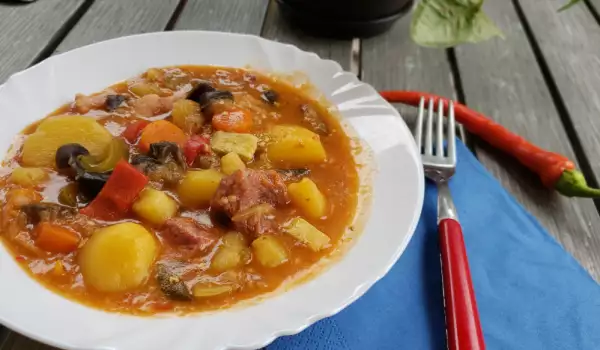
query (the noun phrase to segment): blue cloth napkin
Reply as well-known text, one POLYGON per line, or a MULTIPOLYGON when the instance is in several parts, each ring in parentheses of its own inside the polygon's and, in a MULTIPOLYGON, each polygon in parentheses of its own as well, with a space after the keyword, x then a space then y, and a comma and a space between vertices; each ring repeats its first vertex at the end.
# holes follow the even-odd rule
MULTIPOLYGON (((600 350, 600 287, 589 275, 540 225, 537 221, 516 202, 482 166, 465 146, 459 142, 457 171, 451 182, 451 188, 463 230, 487 349, 534 350, 600 350)), ((319 349, 328 350, 445 349, 445 326, 436 221, 436 187, 429 183, 426 188, 423 213, 413 238, 404 253, 391 271, 362 297, 337 315, 319 322, 297 335, 279 338, 266 349, 271 350, 319 349)))

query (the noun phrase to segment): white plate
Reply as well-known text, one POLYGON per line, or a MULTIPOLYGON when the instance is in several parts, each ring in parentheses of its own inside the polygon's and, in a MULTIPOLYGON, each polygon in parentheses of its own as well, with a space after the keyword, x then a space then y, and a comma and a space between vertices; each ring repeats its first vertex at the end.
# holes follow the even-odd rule
MULTIPOLYGON (((365 166, 361 172, 361 186, 373 186, 371 213, 362 233, 351 248, 339 259, 332 262, 309 281, 255 303, 215 312, 194 314, 187 316, 139 317, 104 312, 78 304, 47 290, 24 273, 2 245, 0 252, 0 322, 16 331, 46 343, 65 349, 172 350, 242 348, 255 349, 270 343, 278 336, 296 334, 318 320, 336 313, 363 294, 390 269, 400 256, 412 236, 421 211, 424 189, 423 175, 416 147, 410 132, 396 110, 380 97, 372 87, 359 81, 355 75, 343 71, 337 63, 300 50, 295 47, 251 36, 212 32, 187 31, 153 33, 120 38, 91 45, 52 57, 37 65, 13 76, 0 88, 0 114, 2 121, 0 132, 0 150, 7 150, 15 135, 27 125, 41 118, 61 105, 72 100, 75 93, 89 93, 98 91, 114 83, 141 73, 150 67, 185 64, 249 67, 266 72, 289 73, 302 72, 333 106, 339 110, 345 128, 350 134, 358 135, 365 150, 355 158, 365 166), (373 177, 369 172, 375 163, 378 169, 373 177)), ((361 213, 367 213, 366 196, 362 195, 361 213)))

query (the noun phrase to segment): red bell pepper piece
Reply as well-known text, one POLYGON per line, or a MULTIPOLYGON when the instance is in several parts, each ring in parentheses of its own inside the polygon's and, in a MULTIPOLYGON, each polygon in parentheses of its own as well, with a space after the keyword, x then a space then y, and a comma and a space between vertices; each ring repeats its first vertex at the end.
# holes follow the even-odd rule
POLYGON ((210 141, 207 137, 198 135, 192 135, 187 141, 184 146, 184 154, 186 161, 189 166, 192 166, 197 156, 201 154, 206 154, 210 153, 210 141))
POLYGON ((123 137, 131 144, 135 143, 139 137, 141 132, 146 126, 150 124, 150 122, 145 120, 140 120, 128 125, 121 135, 123 137))
POLYGON ((149 181, 146 176, 124 160, 120 160, 116 165, 110 177, 100 192, 92 202, 87 206, 79 211, 80 213, 96 219, 107 220, 117 220, 123 218, 127 213, 140 193, 149 181))

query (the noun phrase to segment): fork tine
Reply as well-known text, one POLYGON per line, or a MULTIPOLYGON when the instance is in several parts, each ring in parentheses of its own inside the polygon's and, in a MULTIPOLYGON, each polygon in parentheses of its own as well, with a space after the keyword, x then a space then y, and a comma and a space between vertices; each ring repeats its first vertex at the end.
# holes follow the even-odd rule
POLYGON ((443 101, 440 99, 438 102, 438 110, 436 122, 437 123, 436 128, 436 141, 435 139, 436 147, 436 151, 435 155, 439 158, 444 158, 444 142, 443 127, 444 123, 443 119, 444 115, 443 101))
POLYGON ((451 162, 454 163, 456 162, 456 153, 455 146, 456 142, 455 131, 455 123, 454 106, 452 101, 449 101, 448 108, 448 120, 447 143, 448 157, 451 162))
POLYGON ((423 127, 424 111, 424 107, 425 99, 422 97, 420 100, 418 110, 417 124, 416 125, 415 137, 419 153, 421 152, 422 148, 422 139, 423 127))
POLYGON ((433 118, 434 103, 433 99, 430 99, 429 102, 428 107, 428 111, 426 123, 425 146, 425 154, 428 155, 432 155, 433 151, 433 139, 432 141, 433 135, 433 118))

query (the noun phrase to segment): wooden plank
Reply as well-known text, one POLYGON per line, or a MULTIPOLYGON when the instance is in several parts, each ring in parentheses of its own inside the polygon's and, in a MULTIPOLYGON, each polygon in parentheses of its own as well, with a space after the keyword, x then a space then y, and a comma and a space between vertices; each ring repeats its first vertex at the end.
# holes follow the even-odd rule
POLYGON ((582 3, 572 7, 567 11, 557 12, 555 3, 548 1, 515 1, 526 18, 533 35, 543 57, 543 61, 547 66, 568 113, 569 119, 580 142, 585 156, 589 160, 596 181, 600 181, 600 162, 596 161, 600 152, 600 123, 597 118, 600 111, 600 61, 598 57, 600 53, 600 30, 597 22, 587 6, 582 3))
MULTIPOLYGON (((61 52, 92 43, 125 35, 164 30, 179 4, 179 0, 165 0, 161 1, 145 0, 130 0, 126 1, 116 0, 97 0, 67 35, 55 52, 61 52)), ((17 333, 6 331, 4 346, 0 335, 0 350, 55 350, 55 348, 39 343, 17 333)), ((7 36, 3 35, 0 39, 0 45, 7 36)), ((45 2, 58 2, 53 0, 45 0, 45 2)), ((0 12, 0 21, 4 13, 0 12)), ((21 13, 13 15, 23 16, 21 13)), ((0 55, 0 62, 2 62, 2 55, 0 55)), ((0 22, 0 28, 4 25, 0 22)), ((43 2, 39 0, 36 4, 43 2)), ((53 7, 52 11, 57 11, 53 7)), ((21 22, 23 17, 19 17, 21 22)), ((2 69, 0 66, 0 75, 2 69)), ((47 9, 43 11, 51 11, 47 9)))
MULTIPOLYGON (((4 82, 11 74, 24 69, 42 57, 49 48, 53 45, 53 41, 62 37, 62 33, 70 28, 70 21, 76 19, 80 12, 85 10, 85 4, 83 0, 46 0, 25 5, 4 3, 0 5, 0 54, 0 83, 4 82)), ((0 325, 0 349, 11 349, 7 346, 13 343, 12 339, 16 336, 0 325)), ((25 342, 29 340, 24 338, 25 342)))
MULTIPOLYGON (((426 91, 449 97, 456 98, 450 66, 445 51, 428 49, 417 46, 409 37, 410 20, 409 16, 403 16, 390 31, 374 38, 363 40, 362 45, 362 80, 374 86, 378 90, 395 90, 402 89, 426 91)), ((412 129, 414 125, 416 109, 402 105, 397 105, 402 116, 412 129)))
MULTIPOLYGON (((574 153, 543 77, 513 5, 510 1, 489 1, 485 3, 486 12, 504 31, 506 40, 499 39, 476 45, 461 46, 455 50, 466 101, 471 107, 482 112, 523 137, 542 147, 575 159, 574 153)), ((600 231, 600 218, 593 202, 588 199, 569 199, 543 187, 539 178, 506 156, 480 143, 476 143, 476 151, 480 160, 501 182, 562 244, 596 279, 600 280, 600 236, 594 233, 600 231)))
MULTIPOLYGON (((165 29, 178 5, 178 0, 161 1, 145 0, 97 0, 59 46, 57 52, 66 51, 83 45, 124 35, 154 31, 159 31, 165 29)), ((186 2, 180 17, 176 22, 174 29, 191 29, 226 30, 256 34, 260 33, 269 0, 230 0, 226 1, 206 0, 197 1, 191 0, 186 2)), ((55 348, 38 343, 14 332, 7 332, 4 344, 0 343, 0 350, 55 350, 55 348)))
POLYGON ((43 344, 39 343, 33 340, 13 332, 11 332, 7 337, 5 342, 0 344, 0 349, 5 350, 57 350, 59 349, 43 344))
POLYGON ((180 0, 163 0, 159 1, 151 0, 96 0, 77 24, 68 34, 58 47, 56 52, 62 52, 100 41, 127 35, 164 30, 178 5, 180 0))
POLYGON ((2 326, 1 324, 0 327, 0 349, 4 349, 5 347, 3 346, 7 343, 9 334, 10 334, 10 331, 2 326))
POLYGON ((213 0, 188 0, 179 18, 175 24, 174 29, 179 30, 207 30, 246 33, 257 35, 260 33, 268 4, 268 0, 229 0, 225 1, 213 0))
POLYGON ((85 4, 83 0, 45 0, 23 5, 4 3, 0 4, 0 54, 0 84, 12 74, 26 68, 40 58, 52 44, 53 40, 60 39, 64 31, 69 29, 71 20, 79 15, 78 10, 83 10, 85 4))
MULTIPOLYGON (((598 13, 600 13, 600 0, 589 0, 589 4, 590 3, 592 8, 598 13)), ((581 3, 576 6, 585 6, 585 5, 582 0, 582 2, 581 3)))
MULTIPOLYGON (((498 40, 475 46, 460 47, 456 52, 467 101, 472 106, 491 115, 510 128, 535 141, 542 140, 539 144, 571 156, 572 151, 530 48, 509 2, 493 2, 493 8, 487 10, 502 26, 507 32, 507 41, 498 40), (524 111, 544 105, 548 106, 537 120, 524 118, 524 111), (559 140, 552 144, 551 139, 559 140), (539 122, 544 117, 544 123, 539 122)), ((517 199, 573 254, 597 278, 600 264, 593 250, 600 251, 597 240, 591 234, 595 228, 600 228, 600 220, 592 202, 588 200, 567 199, 554 194, 541 187, 537 178, 513 160, 478 145, 477 150, 482 162, 517 199)), ((423 49, 411 42, 409 36, 409 18, 402 18, 390 32, 376 38, 364 40, 362 47, 362 79, 378 89, 407 89, 428 91, 451 97, 455 96, 450 66, 445 52, 440 50, 423 49)), ((414 119, 414 108, 399 107, 402 114, 410 125, 414 119)))
POLYGON ((273 40, 292 44, 303 50, 315 53, 321 57, 337 61, 346 70, 350 70, 352 59, 352 40, 334 40, 317 38, 305 35, 291 28, 289 24, 281 16, 278 6, 272 1, 268 10, 262 34, 263 37, 273 40))

